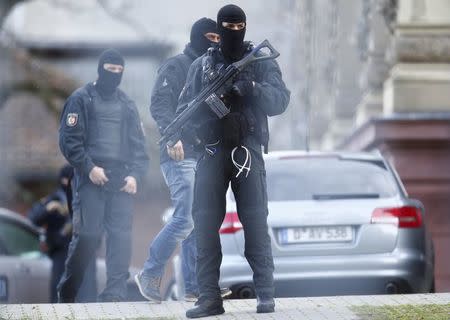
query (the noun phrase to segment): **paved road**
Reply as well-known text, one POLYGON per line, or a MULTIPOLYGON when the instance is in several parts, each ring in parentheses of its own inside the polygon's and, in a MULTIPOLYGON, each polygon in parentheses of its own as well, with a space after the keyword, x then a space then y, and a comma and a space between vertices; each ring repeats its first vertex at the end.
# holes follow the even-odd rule
MULTIPOLYGON (((208 319, 226 320, 231 319, 237 320, 254 319, 298 320, 302 319, 309 320, 341 320, 380 319, 377 315, 369 312, 364 315, 358 314, 355 308, 362 307, 365 311, 377 306, 383 306, 390 310, 394 310, 393 306, 401 306, 408 305, 408 309, 416 309, 420 313, 420 308, 429 305, 434 305, 432 310, 436 310, 433 319, 440 320, 450 320, 450 293, 437 294, 373 296, 350 296, 306 298, 289 298, 277 299, 276 313, 270 314, 255 314, 256 300, 225 300, 226 314, 208 319)), ((138 303, 122 303, 64 304, 54 305, 50 304, 34 305, 6 305, 0 306, 0 319, 14 319, 39 320, 56 319, 61 320, 84 319, 134 319, 138 320, 151 319, 185 319, 185 311, 192 306, 192 303, 178 302, 164 302, 160 305, 143 302, 138 303)))

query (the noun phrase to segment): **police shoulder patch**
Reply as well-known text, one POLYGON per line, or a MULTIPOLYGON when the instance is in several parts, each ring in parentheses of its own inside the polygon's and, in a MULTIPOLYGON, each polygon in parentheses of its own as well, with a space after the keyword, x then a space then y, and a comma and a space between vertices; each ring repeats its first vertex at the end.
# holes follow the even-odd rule
POLYGON ((73 127, 77 125, 78 121, 78 114, 76 113, 68 113, 67 116, 66 121, 66 125, 70 127, 73 127))

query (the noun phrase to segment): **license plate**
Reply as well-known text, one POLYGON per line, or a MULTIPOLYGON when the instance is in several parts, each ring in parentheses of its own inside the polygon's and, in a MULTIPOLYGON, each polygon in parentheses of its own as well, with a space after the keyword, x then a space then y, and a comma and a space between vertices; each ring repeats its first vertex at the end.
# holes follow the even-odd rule
POLYGON ((7 278, 3 276, 0 276, 0 301, 4 302, 8 301, 8 289, 7 284, 8 286, 7 279, 7 278))
POLYGON ((336 242, 349 242, 353 240, 353 234, 351 226, 328 226, 326 227, 307 227, 287 228, 279 230, 279 241, 281 244, 304 243, 313 243, 336 242))

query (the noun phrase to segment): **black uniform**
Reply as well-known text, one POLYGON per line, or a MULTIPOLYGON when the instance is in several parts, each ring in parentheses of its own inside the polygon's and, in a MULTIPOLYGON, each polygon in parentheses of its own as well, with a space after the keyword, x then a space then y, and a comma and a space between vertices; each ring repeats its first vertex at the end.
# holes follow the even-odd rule
MULTIPOLYGON (((273 272, 274 268, 267 222, 268 216, 265 170, 261 145, 267 149, 268 133, 267 116, 274 116, 283 113, 288 105, 290 94, 283 81, 278 64, 273 59, 251 64, 236 77, 235 82, 250 84, 249 94, 240 96, 237 88, 223 99, 232 112, 220 121, 205 104, 188 125, 190 133, 194 127, 206 149, 197 166, 195 191, 193 208, 194 230, 196 237, 198 254, 197 259, 197 274, 200 291, 200 307, 188 311, 187 317, 197 317, 222 313, 222 305, 205 303, 202 310, 202 301, 220 301, 219 278, 219 270, 222 258, 219 234, 219 230, 225 214, 226 206, 225 195, 230 182, 236 199, 238 215, 245 231, 245 255, 254 273, 254 282, 257 296, 272 298, 274 293, 273 284, 273 272), (244 164, 246 157, 251 156, 250 170, 244 170, 239 174, 238 168, 233 165, 232 158, 233 149, 236 162, 244 164)), ((216 71, 243 57, 252 47, 246 42, 236 60, 229 56, 225 57, 221 48, 210 49, 207 54, 194 62, 189 71, 185 88, 180 98, 178 113, 210 82, 206 74, 208 70, 216 71)), ((222 20, 219 14, 218 23, 222 20)))
MULTIPOLYGON (((152 116, 158 124, 158 128, 161 134, 163 133, 165 128, 172 122, 175 116, 179 96, 184 86, 189 68, 193 61, 200 57, 189 42, 186 46, 182 54, 177 55, 169 59, 159 68, 156 82, 151 95, 151 100, 150 111, 152 116)), ((194 152, 192 145, 184 143, 184 154, 186 159, 193 158, 198 158, 198 152, 194 152)), ((170 160, 165 144, 160 144, 160 162, 163 163, 170 160)))
MULTIPOLYGON (((96 267, 97 259, 92 259, 88 265, 85 272, 82 283, 76 297, 75 302, 80 303, 91 303, 97 301, 97 265, 96 267)), ((68 246, 69 246, 72 234, 72 224, 74 208, 73 207, 73 201, 72 182, 74 175, 73 169, 70 165, 66 165, 62 170, 66 175, 69 171, 68 178, 68 185, 63 187, 67 200, 67 205, 69 210, 71 231, 71 235, 67 243, 66 249, 64 255, 60 253, 59 270, 60 273, 55 284, 56 303, 57 301, 57 286, 62 275, 64 271, 65 265, 65 261, 67 257, 68 251, 68 246)))
POLYGON ((72 302, 80 286, 83 274, 89 261, 95 258, 95 252, 100 242, 103 230, 107 232, 106 247, 107 284, 105 289, 98 299, 102 301, 117 301, 124 300, 126 296, 126 281, 129 276, 128 269, 131 256, 131 233, 133 202, 132 195, 121 191, 126 176, 135 177, 139 188, 141 179, 145 175, 148 165, 148 157, 145 150, 145 143, 138 111, 134 103, 120 89, 116 89, 120 82, 116 74, 103 70, 103 63, 123 64, 123 60, 113 60, 120 55, 112 50, 108 50, 101 57, 99 65, 99 78, 95 85, 91 83, 75 91, 66 102, 61 120, 60 135, 60 147, 63 154, 76 171, 72 184, 74 195, 73 203, 74 211, 74 233, 69 249, 65 272, 59 285, 59 294, 60 302, 72 302), (103 186, 93 184, 88 177, 94 165, 104 168, 109 181, 103 186), (103 59, 109 55, 112 59, 103 59))

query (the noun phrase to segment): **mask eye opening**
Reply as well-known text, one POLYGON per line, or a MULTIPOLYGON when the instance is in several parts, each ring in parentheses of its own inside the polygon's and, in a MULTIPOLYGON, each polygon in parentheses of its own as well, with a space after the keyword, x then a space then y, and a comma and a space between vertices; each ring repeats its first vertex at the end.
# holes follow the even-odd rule
POLYGON ((210 41, 214 43, 219 43, 220 39, 220 37, 217 33, 211 32, 209 32, 203 35, 210 41))
POLYGON ((222 26, 225 28, 236 31, 242 30, 246 27, 246 23, 244 22, 232 23, 234 22, 222 22, 222 26))
POLYGON ((115 64, 108 63, 104 63, 103 66, 103 68, 107 71, 114 73, 122 73, 124 69, 124 66, 115 64))

